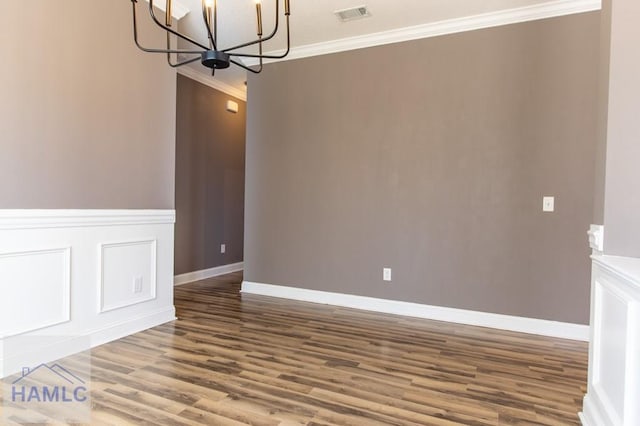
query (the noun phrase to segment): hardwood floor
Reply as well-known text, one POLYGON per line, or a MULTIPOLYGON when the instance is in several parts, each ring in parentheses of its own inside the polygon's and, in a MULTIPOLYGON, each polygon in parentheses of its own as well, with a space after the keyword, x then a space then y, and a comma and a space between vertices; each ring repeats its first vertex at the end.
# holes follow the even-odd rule
POLYGON ((577 417, 586 388, 587 343, 578 342, 311 304, 239 293, 240 272, 176 288, 175 299, 179 320, 102 346, 65 360, 69 363, 91 356, 92 368, 92 424, 219 425, 565 425, 580 424, 577 417))

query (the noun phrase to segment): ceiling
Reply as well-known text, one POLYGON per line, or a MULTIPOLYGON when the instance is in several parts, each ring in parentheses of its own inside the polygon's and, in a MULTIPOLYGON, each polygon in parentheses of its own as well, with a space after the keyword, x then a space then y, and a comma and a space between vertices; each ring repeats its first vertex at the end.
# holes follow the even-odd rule
MULTIPOLYGON (((579 12, 600 9, 600 0, 368 0, 291 0, 291 23, 292 57, 301 57, 367 46, 464 30, 466 25, 471 29, 579 12), (342 23, 335 15, 333 11, 366 5, 370 12, 370 17, 342 23), (500 21, 500 17, 510 16, 512 20, 500 21)), ((218 0, 219 20, 218 36, 219 44, 225 47, 254 39, 256 24, 255 0, 218 0)), ((180 22, 180 30, 200 40, 206 40, 206 31, 202 23, 201 0, 176 0, 191 11, 180 22)), ((240 68, 232 65, 229 69, 216 71, 215 82, 234 91, 245 91, 246 72, 240 68)), ((274 5, 277 0, 262 0, 265 34, 270 33, 275 20, 274 5)), ((278 36, 265 45, 265 51, 277 51, 285 48, 284 27, 278 36)), ((196 73, 199 78, 211 79, 209 70, 197 63, 187 70, 190 75, 196 73)), ((282 0, 278 0, 282 9, 282 0)))

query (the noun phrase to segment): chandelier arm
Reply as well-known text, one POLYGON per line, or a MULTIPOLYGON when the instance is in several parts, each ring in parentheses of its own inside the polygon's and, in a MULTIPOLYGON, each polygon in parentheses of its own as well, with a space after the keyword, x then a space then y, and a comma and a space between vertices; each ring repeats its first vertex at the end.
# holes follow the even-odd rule
POLYGON ((211 13, 210 7, 206 5, 206 0, 202 0, 202 12, 203 20, 207 29, 208 37, 210 45, 209 49, 217 50, 216 41, 212 32, 211 27, 211 16, 210 11, 211 13))
POLYGON ((133 18, 133 25, 134 41, 137 47, 141 50, 148 53, 164 53, 187 54, 201 54, 201 51, 185 50, 177 50, 163 49, 147 48, 141 45, 138 40, 137 19, 136 9, 136 5, 137 0, 132 0, 133 18))
MULTIPOLYGON (((149 7, 150 15, 155 24, 166 31, 171 33, 186 41, 195 45, 205 50, 209 50, 208 47, 191 38, 176 31, 171 28, 164 25, 158 20, 153 9, 154 0, 149 0, 149 7)), ((138 0, 132 0, 133 3, 137 3, 138 0)))
POLYGON ((277 34, 279 26, 279 0, 275 0, 275 6, 276 10, 275 17, 275 26, 272 32, 266 37, 238 45, 224 49, 223 52, 227 53, 233 50, 239 49, 245 47, 246 47, 260 43, 262 41, 267 41, 273 38, 277 34))
MULTIPOLYGON (((173 63, 171 59, 171 53, 167 53, 166 56, 167 58, 167 62, 170 67, 175 68, 194 62, 200 59, 201 59, 201 55, 197 56, 197 57, 180 62, 173 63)), ((167 49, 167 50, 171 50, 171 37, 170 33, 166 33, 167 49)))
POLYGON ((261 72, 263 68, 263 47, 262 40, 259 44, 259 52, 260 56, 258 72, 261 72))
POLYGON ((251 73, 258 74, 263 71, 264 59, 282 59, 291 52, 290 27, 290 0, 284 0, 284 12, 286 23, 286 52, 276 55, 264 55, 264 43, 274 37, 278 32, 280 24, 279 11, 279 0, 275 0, 275 25, 273 30, 267 37, 263 37, 262 24, 262 13, 260 0, 256 2, 257 24, 257 33, 258 39, 222 50, 217 49, 217 0, 213 0, 213 6, 210 0, 202 0, 203 15, 208 35, 208 46, 172 28, 172 18, 169 14, 171 9, 171 0, 166 0, 167 4, 165 15, 166 24, 162 24, 158 19, 154 10, 154 0, 147 0, 149 4, 149 14, 154 24, 166 32, 166 49, 143 47, 138 38, 138 27, 137 4, 139 0, 132 0, 133 29, 135 45, 144 52, 165 54, 168 65, 175 68, 200 60, 205 67, 211 68, 212 75, 215 75, 216 69, 224 69, 233 64, 251 73), (177 47, 172 49, 171 35, 198 47, 203 50, 182 50, 177 47), (231 51, 251 46, 258 44, 258 54, 242 53, 231 53, 231 51), (258 58, 258 66, 246 66, 238 57, 258 58), (198 55, 199 56, 181 60, 177 56, 175 62, 172 61, 172 54, 198 55))
MULTIPOLYGON (((170 33, 166 33, 166 46, 167 50, 170 50, 171 48, 170 40, 171 36, 170 33)), ((167 53, 166 56, 168 65, 172 67, 173 67, 173 65, 171 61, 171 53, 167 53)), ((171 0, 167 0, 167 6, 169 6, 171 2, 169 1, 171 0)), ((167 23, 167 27, 168 26, 171 24, 167 23)))
POLYGON ((262 70, 262 65, 257 69, 259 70, 255 70, 249 67, 248 67, 241 63, 237 61, 231 59, 230 62, 242 68, 255 74, 257 74, 261 72, 262 70))
MULTIPOLYGON (((235 53, 229 53, 230 56, 243 57, 253 58, 268 59, 281 59, 285 57, 289 54, 290 50, 290 42, 289 23, 289 19, 287 15, 287 47, 286 51, 282 54, 278 55, 269 55, 257 54, 235 53)), ((260 42, 260 40, 257 41, 260 42)))
POLYGON ((280 55, 261 55, 257 54, 231 53, 229 54, 230 56, 247 58, 266 59, 281 59, 287 56, 289 52, 289 49, 282 54, 280 55))
POLYGON ((201 59, 200 57, 196 57, 192 59, 186 60, 182 62, 175 63, 175 64, 171 62, 170 58, 169 57, 167 58, 168 62, 169 66, 170 66, 173 68, 178 68, 178 67, 192 63, 201 59))

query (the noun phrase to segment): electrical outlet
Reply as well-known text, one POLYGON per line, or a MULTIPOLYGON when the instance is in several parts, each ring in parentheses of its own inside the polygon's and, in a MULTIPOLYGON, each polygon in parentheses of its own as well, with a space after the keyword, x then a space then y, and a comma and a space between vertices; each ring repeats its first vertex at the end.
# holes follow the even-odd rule
POLYGON ((391 268, 383 268, 383 280, 386 281, 391 281, 392 279, 392 272, 391 268))
POLYGON ((133 289, 134 293, 141 293, 143 289, 143 278, 142 276, 138 276, 134 278, 134 282, 133 289))
POLYGON ((226 244, 221 244, 220 249, 220 253, 224 254, 225 252, 226 254, 226 244))

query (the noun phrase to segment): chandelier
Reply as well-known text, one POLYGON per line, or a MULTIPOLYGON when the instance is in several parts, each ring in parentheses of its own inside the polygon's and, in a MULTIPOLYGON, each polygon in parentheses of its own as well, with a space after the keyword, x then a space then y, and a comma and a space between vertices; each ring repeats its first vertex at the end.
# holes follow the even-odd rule
POLYGON ((131 0, 133 12, 133 29, 135 45, 144 52, 166 54, 168 64, 172 67, 179 67, 200 60, 202 65, 212 70, 212 75, 215 75, 215 70, 228 68, 230 64, 234 64, 246 70, 256 74, 261 72, 263 67, 263 59, 280 59, 286 57, 290 50, 290 0, 284 0, 284 15, 286 23, 286 32, 287 46, 285 52, 279 55, 268 55, 263 53, 263 43, 273 38, 278 33, 280 12, 279 7, 280 0, 275 0, 275 23, 273 31, 268 36, 263 36, 262 7, 261 0, 255 0, 256 16, 256 39, 230 47, 221 48, 218 42, 218 0, 202 0, 202 18, 208 37, 208 43, 202 43, 174 29, 172 25, 172 0, 166 0, 164 23, 157 17, 154 8, 154 0, 148 0, 150 18, 156 25, 166 32, 166 48, 149 48, 142 46, 138 40, 137 0, 131 0), (191 45, 191 49, 172 48, 171 35, 175 36, 191 45), (241 62, 239 58, 251 58, 259 60, 259 64, 257 68, 247 66, 241 62), (258 45, 258 53, 247 53, 237 51, 258 45), (189 58, 174 62, 172 58, 173 54, 189 58))

